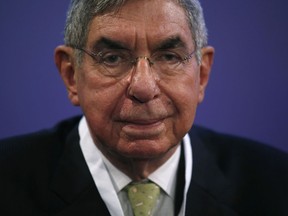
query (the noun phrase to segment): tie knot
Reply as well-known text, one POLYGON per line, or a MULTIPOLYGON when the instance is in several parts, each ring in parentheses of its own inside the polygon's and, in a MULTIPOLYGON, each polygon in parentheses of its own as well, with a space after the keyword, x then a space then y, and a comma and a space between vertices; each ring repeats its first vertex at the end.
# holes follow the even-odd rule
POLYGON ((147 183, 140 183, 130 184, 127 186, 128 196, 132 208, 135 216, 150 216, 152 213, 153 208, 154 208, 160 194, 160 188, 155 183, 149 182, 145 182, 147 183))

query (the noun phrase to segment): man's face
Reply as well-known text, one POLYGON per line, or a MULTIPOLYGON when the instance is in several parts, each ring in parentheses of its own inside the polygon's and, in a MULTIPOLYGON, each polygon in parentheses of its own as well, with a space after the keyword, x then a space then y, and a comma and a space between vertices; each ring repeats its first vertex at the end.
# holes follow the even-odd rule
MULTIPOLYGON (((140 58, 135 66, 122 76, 116 77, 103 73, 103 67, 95 62, 89 55, 84 54, 83 62, 79 68, 75 69, 75 91, 71 102, 81 106, 86 117, 91 133, 96 144, 106 155, 110 153, 115 156, 138 159, 159 158, 168 154, 172 151, 191 127, 194 119, 197 105, 202 100, 208 75, 201 75, 201 68, 197 63, 195 56, 178 68, 171 74, 158 70, 144 58, 140 58)), ((137 56, 145 56, 150 57, 153 53, 161 51, 180 50, 184 53, 188 54, 195 50, 189 26, 183 9, 172 1, 162 0, 148 0, 144 1, 134 0, 125 4, 118 12, 95 17, 91 24, 85 49, 97 52, 102 51, 106 53, 114 50, 123 49, 137 56)))

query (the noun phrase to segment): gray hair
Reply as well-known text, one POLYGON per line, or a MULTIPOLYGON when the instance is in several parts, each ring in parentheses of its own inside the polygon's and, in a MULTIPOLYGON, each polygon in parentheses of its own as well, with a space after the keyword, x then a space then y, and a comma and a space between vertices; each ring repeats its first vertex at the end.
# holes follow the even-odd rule
MULTIPOLYGON (((85 47, 87 41, 90 24, 95 16, 114 11, 117 11, 127 0, 71 0, 70 6, 67 15, 65 30, 64 41, 66 45, 72 45, 78 47, 85 47)), ((207 45, 207 30, 205 24, 202 8, 200 4, 199 0, 176 0, 179 4, 185 10, 190 26, 196 51, 196 59, 200 65, 201 59, 201 48, 207 45)), ((76 59, 79 64, 81 63, 82 54, 79 50, 75 50, 76 59)))

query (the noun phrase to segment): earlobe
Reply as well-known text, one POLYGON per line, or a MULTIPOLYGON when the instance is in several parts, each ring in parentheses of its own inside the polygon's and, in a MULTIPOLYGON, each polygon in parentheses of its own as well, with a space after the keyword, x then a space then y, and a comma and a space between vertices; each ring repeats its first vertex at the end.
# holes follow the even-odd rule
POLYGON ((200 103, 203 101, 205 94, 205 90, 207 86, 209 79, 212 66, 214 58, 214 48, 210 46, 205 46, 207 47, 202 48, 201 53, 202 51, 202 59, 200 67, 200 85, 198 102, 200 103))
POLYGON ((70 100, 73 105, 78 106, 79 104, 78 94, 77 89, 77 83, 75 73, 75 68, 74 63, 73 52, 72 48, 63 45, 56 47, 54 54, 55 63, 68 92, 68 96, 70 100))

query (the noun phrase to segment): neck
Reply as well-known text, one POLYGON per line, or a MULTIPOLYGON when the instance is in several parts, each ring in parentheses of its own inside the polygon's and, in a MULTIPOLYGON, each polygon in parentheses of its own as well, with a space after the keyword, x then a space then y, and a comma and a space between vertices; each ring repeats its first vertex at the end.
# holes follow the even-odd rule
POLYGON ((140 181, 148 178, 148 176, 156 170, 168 160, 175 152, 178 146, 178 144, 171 149, 163 155, 160 156, 156 158, 131 158, 116 156, 113 153, 109 152, 102 152, 112 164, 128 176, 134 181, 140 181))

